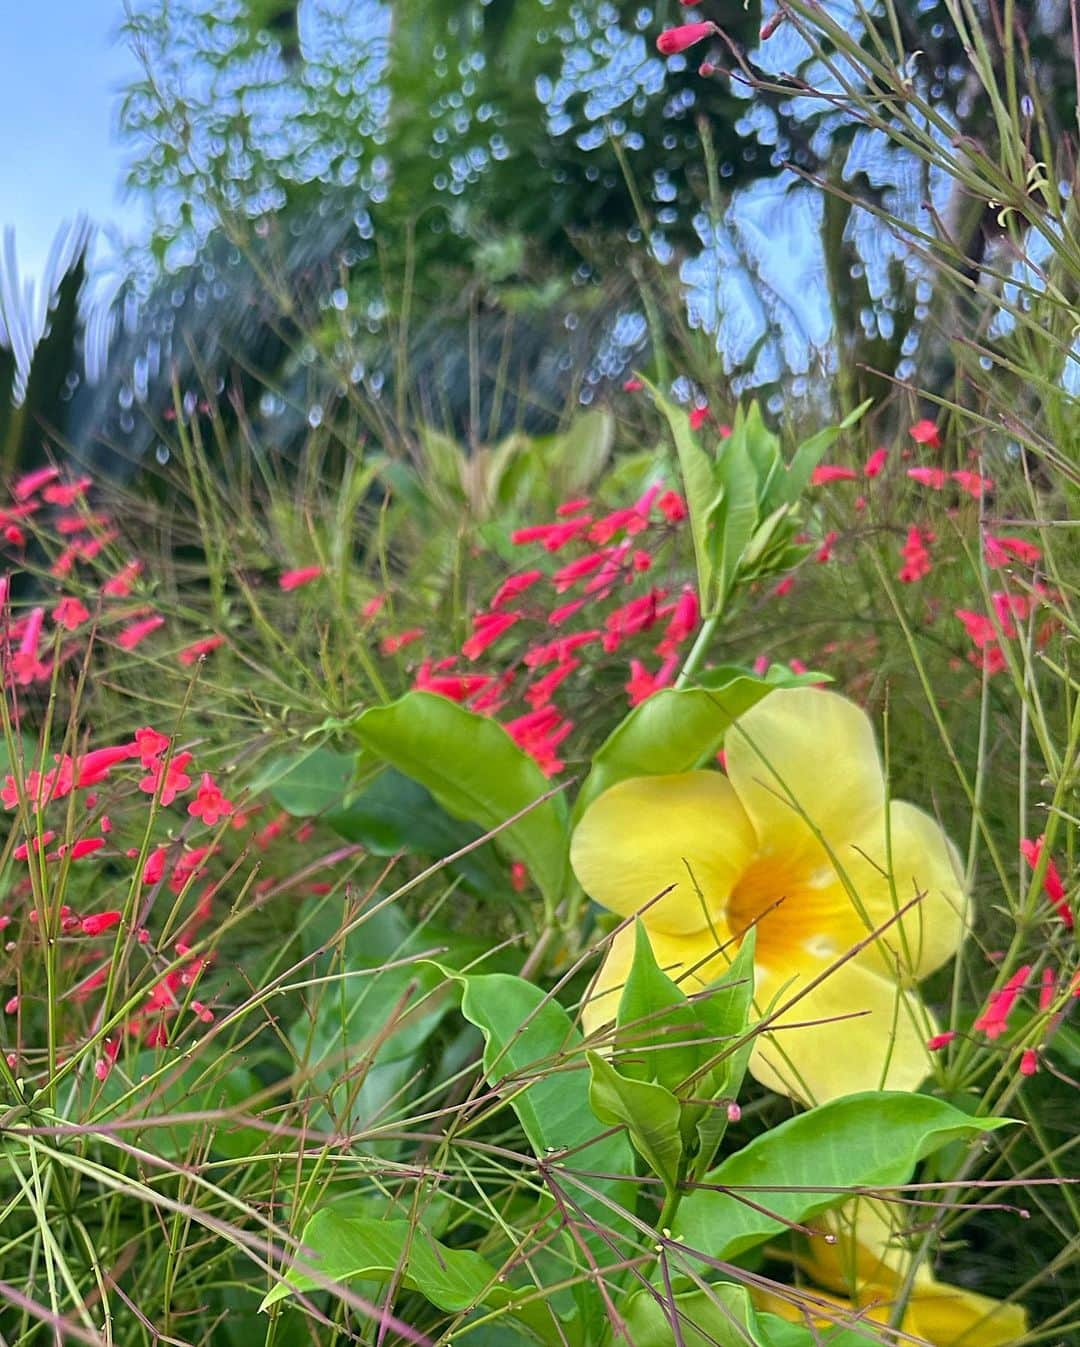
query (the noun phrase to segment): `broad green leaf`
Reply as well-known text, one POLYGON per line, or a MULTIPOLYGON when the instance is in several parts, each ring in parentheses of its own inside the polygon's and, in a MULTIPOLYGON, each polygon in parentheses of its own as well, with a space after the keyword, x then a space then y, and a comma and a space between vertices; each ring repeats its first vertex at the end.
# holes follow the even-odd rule
POLYGON ((968 1139, 1006 1124, 1009 1119, 972 1117, 931 1096, 900 1092, 867 1092, 836 1099, 791 1119, 755 1139, 707 1175, 707 1183, 725 1191, 699 1189, 688 1194, 679 1207, 677 1237, 690 1248, 707 1251, 711 1258, 728 1259, 786 1229, 791 1222, 802 1222, 845 1201, 850 1187, 885 1187, 908 1182, 918 1161, 954 1139, 968 1139), (751 1200, 775 1215, 752 1208, 738 1199, 743 1188, 751 1200))
POLYGON ((265 1296, 259 1309, 265 1310, 292 1294, 323 1288, 327 1279, 340 1283, 361 1280, 384 1282, 397 1277, 406 1289, 418 1292, 438 1308, 455 1314, 479 1305, 505 1307, 542 1342, 558 1342, 554 1321, 539 1300, 521 1304, 521 1295, 499 1281, 499 1270, 474 1250, 452 1248, 431 1237, 419 1224, 405 1220, 379 1220, 347 1217, 326 1208, 310 1218, 300 1239, 307 1256, 305 1260, 323 1274, 322 1278, 295 1269, 265 1296))
MULTIPOLYGON (((753 1000, 756 929, 752 927, 746 934, 727 972, 694 1001, 694 1009, 707 1028, 716 1055, 727 1052, 711 1070, 699 1090, 708 1093, 713 1100, 735 1100, 739 1093, 754 1044, 751 1037, 739 1045, 739 1041, 747 1032, 753 1000)), ((727 1128, 728 1118, 726 1107, 721 1104, 703 1110, 696 1124, 698 1146, 693 1171, 698 1178, 708 1169, 727 1128)))
POLYGON ((288 813, 296 817, 309 818, 322 815, 341 806, 356 776, 356 754, 341 753, 326 747, 315 747, 277 758, 268 766, 257 784, 264 789, 269 789, 276 803, 288 813))
POLYGON ((702 613, 708 614, 712 611, 714 566, 708 539, 708 515, 716 500, 717 485, 712 462, 690 426, 688 414, 680 407, 671 403, 653 386, 649 385, 657 405, 667 419, 675 444, 689 516, 697 572, 699 601, 702 613))
POLYGON ((781 682, 759 677, 734 666, 724 666, 703 673, 694 687, 662 689, 630 711, 594 754, 592 769, 581 787, 573 811, 573 823, 579 821, 588 805, 604 791, 621 780, 644 775, 667 774, 689 771, 711 760, 720 747, 728 727, 781 682))
MULTIPOLYGON (((684 1347, 865 1347, 869 1343, 884 1343, 871 1324, 864 1332, 848 1330, 814 1330, 756 1310, 746 1286, 721 1280, 708 1288, 675 1293, 673 1305, 661 1288, 636 1290, 628 1300, 625 1315, 632 1347, 671 1347, 678 1342, 684 1347), (673 1328, 678 1323, 678 1337, 673 1328)), ((604 1347, 616 1347, 613 1335, 604 1347)))
POLYGON ((593 409, 577 416, 565 433, 554 437, 545 446, 543 456, 549 474, 558 481, 560 490, 569 495, 576 495, 588 489, 600 474, 609 459, 614 442, 615 421, 611 412, 603 409, 593 409))
POLYGON ((682 1151, 679 1102, 669 1090, 653 1082, 631 1079, 622 1075, 597 1053, 590 1051, 587 1055, 591 1072, 590 1103, 597 1118, 607 1126, 625 1124, 633 1145, 655 1174, 662 1179, 668 1193, 673 1192, 679 1182, 682 1151))
MULTIPOLYGON (((414 690, 388 706, 370 708, 355 721, 354 732, 363 746, 426 788, 452 816, 474 822, 485 830, 494 828, 541 798, 551 786, 535 762, 518 747, 502 726, 439 695, 414 690)), ((566 808, 560 796, 544 800, 499 834, 501 845, 524 862, 548 902, 555 903, 562 893, 567 861, 566 808)))
POLYGON ((775 482, 770 483, 769 504, 774 506, 783 503, 794 503, 801 497, 809 482, 815 467, 842 432, 856 423, 872 404, 872 399, 868 399, 855 409, 836 426, 823 428, 799 446, 785 472, 778 474, 775 482))
POLYGON ((754 534, 759 518, 759 485, 757 469, 742 440, 733 437, 720 445, 715 470, 718 491, 707 517, 708 545, 714 568, 715 592, 712 610, 704 610, 706 616, 722 609, 735 584, 743 555, 754 534))
MULTIPOLYGON (((353 794, 326 815, 326 821, 342 838, 362 844, 371 854, 387 856, 405 851, 437 859, 452 855, 483 835, 476 825, 451 817, 421 784, 393 768, 387 767, 367 786, 353 794)), ((466 853, 451 866, 475 890, 485 897, 508 890, 507 872, 489 844, 466 853)))
POLYGON ((635 950, 633 962, 620 998, 616 1021, 616 1041, 619 1070, 627 1077, 641 1081, 657 1081, 669 1091, 676 1092, 710 1055, 709 1045, 697 1043, 706 1036, 703 1016, 691 1005, 685 993, 658 966, 644 923, 639 920, 635 924, 635 950))

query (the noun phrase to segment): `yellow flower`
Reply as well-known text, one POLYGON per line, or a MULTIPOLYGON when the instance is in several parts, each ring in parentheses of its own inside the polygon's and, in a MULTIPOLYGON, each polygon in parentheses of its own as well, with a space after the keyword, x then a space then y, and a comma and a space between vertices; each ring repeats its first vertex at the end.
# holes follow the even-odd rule
MULTIPOLYGON (((632 778, 615 785, 590 804, 572 838, 571 861, 581 885, 598 903, 625 918, 640 912, 658 963, 689 992, 719 978, 746 930, 756 926, 756 999, 762 1012, 777 998, 781 1008, 917 895, 923 896, 907 913, 771 1021, 773 1032, 759 1035, 749 1069, 764 1085, 812 1103, 868 1088, 914 1089, 930 1069, 925 1042, 937 1027, 910 987, 955 954, 963 934, 965 901, 956 850, 932 817, 908 803, 888 800, 871 721, 857 705, 840 695, 816 689, 775 690, 731 727, 725 745, 727 774, 708 770, 632 778)), ((588 1032, 612 1019, 633 957, 634 930, 628 925, 612 942, 583 1017, 588 1032)))
MULTIPOLYGON (((847 1322, 852 1313, 877 1324, 888 1324, 910 1270, 911 1254, 897 1242, 895 1209, 862 1198, 824 1219, 826 1228, 837 1237, 831 1246, 823 1238, 810 1241, 807 1254, 795 1260, 816 1284, 835 1295, 812 1291, 805 1308, 794 1299, 762 1291, 752 1292, 757 1307, 796 1322, 814 1321, 818 1327, 847 1322), (820 1307, 823 1301, 836 1307, 836 1315, 820 1307)), ((925 1261, 920 1262, 912 1279, 910 1293, 898 1327, 905 1334, 938 1347, 1006 1347, 1027 1333, 1027 1316, 1021 1306, 1009 1304, 936 1280, 925 1261)))

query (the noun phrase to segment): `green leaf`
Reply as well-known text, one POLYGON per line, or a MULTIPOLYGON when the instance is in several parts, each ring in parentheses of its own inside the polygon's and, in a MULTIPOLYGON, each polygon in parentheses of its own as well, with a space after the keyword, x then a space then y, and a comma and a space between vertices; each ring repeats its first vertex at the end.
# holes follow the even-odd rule
POLYGON ((758 471, 742 439, 733 436, 719 447, 715 473, 719 489, 707 517, 708 543, 715 573, 715 593, 712 610, 703 610, 706 617, 722 609, 735 584, 743 555, 754 534, 759 518, 759 485, 758 471))
POLYGON ((611 412, 603 409, 594 409, 578 415, 564 434, 554 437, 544 447, 543 456, 549 475, 559 483, 560 492, 568 496, 577 495, 589 489, 599 476, 610 457, 614 442, 615 420, 611 412))
POLYGON ((255 794, 268 788, 278 806, 295 817, 312 818, 341 806, 356 776, 356 755, 343 753, 324 747, 317 747, 275 759, 270 763, 252 789, 255 794))
POLYGON ((473 1250, 451 1248, 430 1236, 419 1224, 405 1220, 382 1220, 347 1217, 326 1208, 309 1219, 300 1240, 308 1253, 304 1260, 318 1268, 322 1278, 294 1269, 265 1296, 259 1308, 264 1311, 292 1294, 323 1288, 327 1279, 340 1283, 361 1280, 385 1282, 398 1276, 404 1288, 421 1293, 433 1306, 456 1314, 479 1305, 505 1307, 542 1342, 558 1342, 557 1331, 552 1317, 539 1300, 521 1304, 521 1295, 499 1281, 499 1270, 473 1250))
POLYGON ((708 1174, 708 1183, 731 1192, 699 1189, 687 1195, 679 1208, 677 1237, 690 1247, 708 1251, 711 1258, 728 1259, 786 1229, 791 1222, 801 1222, 846 1200, 852 1187, 886 1187, 908 1182, 918 1161, 954 1139, 968 1139, 1006 1124, 1008 1119, 974 1118, 931 1096, 900 1092, 867 1092, 839 1098, 800 1115, 761 1135, 708 1174), (750 1198, 776 1215, 754 1209, 739 1200, 744 1188, 750 1198), (761 1186, 771 1190, 762 1195, 751 1191, 761 1186))
POLYGON ((666 418, 675 444, 688 511, 696 563, 700 608, 705 615, 712 611, 714 566, 708 540, 708 517, 716 499, 717 486, 712 463, 690 426, 688 414, 680 407, 669 402, 651 383, 650 388, 656 403, 666 418))
POLYGON ((592 769, 583 784, 574 805, 572 820, 576 825, 592 801, 617 782, 636 776, 685 772, 708 762, 721 746, 726 731, 734 721, 780 683, 771 678, 760 678, 734 666, 723 666, 701 674, 696 687, 662 689, 630 711, 594 754, 592 769))
MULTIPOLYGON (((725 976, 713 983, 703 996, 695 998, 694 1009, 708 1029, 711 1042, 718 1052, 731 1049, 713 1068, 698 1090, 715 1100, 735 1100, 739 1093, 754 1044, 750 1036, 738 1047, 739 1039, 747 1035, 753 1001, 756 928, 749 928, 725 976)), ((698 1145, 693 1171, 697 1178, 708 1169, 724 1135, 729 1121, 726 1106, 705 1107, 696 1123, 698 1145)))
POLYGON ((644 923, 639 920, 635 924, 635 950, 633 962, 621 995, 616 1020, 616 1042, 619 1068, 626 1076, 639 1081, 656 1081, 672 1092, 676 1092, 710 1055, 709 1045, 697 1043, 705 1037, 703 1018, 691 1004, 685 994, 658 966, 644 923))
MULTIPOLYGON (((345 839, 362 844, 371 854, 386 856, 405 851, 437 859, 452 855, 483 835, 475 825, 451 817, 422 785, 394 768, 384 768, 374 781, 326 815, 326 822, 345 839)), ((507 869, 497 858, 491 846, 484 844, 463 856, 451 866, 475 891, 485 896, 508 890, 507 869)))
POLYGON ((625 1124, 633 1145, 655 1174, 662 1179, 668 1193, 673 1193, 679 1181, 682 1150, 679 1102, 671 1092, 659 1084, 625 1077, 597 1053, 590 1051, 587 1055, 591 1071, 590 1104, 597 1118, 607 1126, 625 1124))
MULTIPOLYGON (((356 736, 365 747, 426 788, 452 816, 473 822, 486 830, 498 826, 542 797, 551 787, 537 764, 517 746, 502 726, 443 697, 414 690, 390 705, 366 710, 353 725, 356 736)), ((566 806, 557 795, 531 808, 522 818, 499 834, 501 846, 524 862, 547 901, 553 904, 562 894, 567 862, 566 806)))
POLYGON ((774 506, 783 503, 792 504, 798 500, 806 489, 815 467, 843 431, 851 427, 861 418, 872 403, 873 399, 868 399, 855 409, 836 426, 823 428, 799 446, 785 472, 778 475, 774 483, 770 483, 770 504, 774 506))

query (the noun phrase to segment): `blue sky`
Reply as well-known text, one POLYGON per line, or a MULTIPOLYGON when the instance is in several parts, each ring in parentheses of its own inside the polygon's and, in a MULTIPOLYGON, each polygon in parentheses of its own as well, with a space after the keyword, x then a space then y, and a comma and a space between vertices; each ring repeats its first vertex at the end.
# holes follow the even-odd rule
POLYGON ((122 0, 37 0, 3 7, 3 65, 0 88, 0 230, 14 225, 20 276, 39 277, 57 226, 82 211, 100 223, 112 223, 131 235, 139 225, 139 207, 123 200, 121 188, 124 154, 114 131, 119 90, 137 71, 136 61, 116 35, 123 16, 122 0))

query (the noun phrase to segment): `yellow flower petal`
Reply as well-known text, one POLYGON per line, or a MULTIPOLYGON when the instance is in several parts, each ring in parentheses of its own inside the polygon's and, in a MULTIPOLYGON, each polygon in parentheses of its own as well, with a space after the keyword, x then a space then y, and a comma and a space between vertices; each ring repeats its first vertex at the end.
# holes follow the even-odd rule
POLYGON ((585 891, 604 907, 625 917, 637 913, 668 887, 673 890, 642 915, 649 931, 679 936, 699 932, 720 919, 734 882, 752 857, 755 841, 753 831, 727 779, 719 772, 697 771, 691 773, 633 778, 617 784, 593 801, 573 834, 570 863, 585 891))
POLYGON ((922 979, 956 953, 964 934, 966 905, 959 854, 933 818, 909 803, 897 801, 890 804, 887 849, 885 813, 836 855, 864 909, 871 929, 875 929, 918 894, 924 895, 918 905, 882 935, 880 942, 860 957, 881 970, 883 953, 894 973, 897 962, 904 973, 914 979, 922 979))
POLYGON ((935 1283, 930 1287, 921 1287, 913 1294, 902 1322, 903 1331, 919 1338, 924 1338, 936 1347, 1008 1347, 1027 1333, 1027 1315, 1022 1306, 1004 1303, 946 1283, 935 1283))
MULTIPOLYGON (((765 1086, 811 1104, 868 1089, 914 1090, 931 1068, 925 1042, 937 1027, 918 999, 877 971, 851 960, 839 967, 770 1024, 773 1031, 761 1035, 750 1060, 749 1071, 765 1086)), ((756 969, 756 1000, 762 1012, 789 979, 793 980, 779 1000, 782 1005, 829 965, 808 959, 800 965, 756 969)))
MULTIPOLYGON (((716 930, 716 937, 708 930, 688 936, 672 936, 647 928, 653 953, 659 966, 688 995, 692 995, 723 976, 735 951, 732 946, 722 953, 717 944, 717 938, 723 943, 727 938, 726 930, 716 930)), ((620 998, 632 965, 635 947, 635 928, 631 924, 617 933, 611 941, 591 994, 582 1011, 582 1025, 586 1034, 591 1034, 615 1018, 620 998)))
POLYGON ((855 835, 882 809, 886 792, 873 729, 868 716, 855 703, 835 693, 811 688, 775 690, 739 719, 728 732, 725 741, 727 773, 753 824, 763 851, 793 855, 815 846, 813 830, 802 817, 803 813, 833 847, 855 835))

